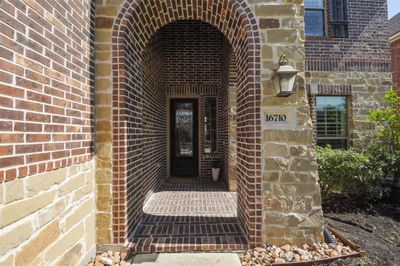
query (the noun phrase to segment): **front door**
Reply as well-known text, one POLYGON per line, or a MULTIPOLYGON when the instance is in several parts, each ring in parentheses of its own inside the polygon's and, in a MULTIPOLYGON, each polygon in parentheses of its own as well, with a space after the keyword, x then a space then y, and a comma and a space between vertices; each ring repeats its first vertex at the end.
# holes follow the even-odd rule
POLYGON ((171 123, 170 136, 170 163, 171 175, 177 177, 191 177, 198 176, 198 99, 172 99, 170 109, 170 119, 171 123))

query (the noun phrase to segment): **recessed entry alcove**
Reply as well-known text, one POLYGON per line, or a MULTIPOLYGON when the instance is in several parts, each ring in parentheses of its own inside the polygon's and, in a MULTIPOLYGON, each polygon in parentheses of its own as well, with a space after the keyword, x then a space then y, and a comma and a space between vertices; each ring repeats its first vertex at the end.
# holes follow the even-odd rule
MULTIPOLYGON (((124 243, 139 251, 218 250, 240 250, 260 242, 261 236, 261 176, 260 162, 261 139, 259 121, 260 92, 257 76, 259 72, 259 53, 258 38, 244 17, 232 6, 223 16, 215 14, 194 14, 192 9, 182 10, 182 14, 145 13, 158 8, 156 0, 127 7, 120 21, 116 21, 113 39, 113 65, 114 80, 113 103, 113 234, 115 243, 124 243), (211 165, 221 166, 220 180, 214 183, 211 178, 211 165)), ((217 5, 228 5, 224 0, 217 5)))

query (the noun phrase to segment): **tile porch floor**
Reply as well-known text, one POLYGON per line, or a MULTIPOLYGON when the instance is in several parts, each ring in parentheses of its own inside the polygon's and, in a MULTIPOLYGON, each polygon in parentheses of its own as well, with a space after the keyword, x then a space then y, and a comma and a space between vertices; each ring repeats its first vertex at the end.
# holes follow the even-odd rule
POLYGON ((237 217, 237 198, 235 192, 228 192, 222 184, 199 179, 185 179, 181 178, 165 181, 151 196, 143 207, 144 215, 141 221, 131 236, 128 247, 131 251, 142 253, 157 252, 211 251, 242 251, 248 249, 248 242, 242 230, 237 217))

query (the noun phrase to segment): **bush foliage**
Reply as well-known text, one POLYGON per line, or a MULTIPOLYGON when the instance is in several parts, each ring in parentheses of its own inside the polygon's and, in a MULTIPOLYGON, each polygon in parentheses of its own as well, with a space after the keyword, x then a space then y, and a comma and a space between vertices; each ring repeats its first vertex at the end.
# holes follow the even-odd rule
POLYGON ((383 184, 387 169, 386 160, 376 160, 377 156, 383 157, 386 156, 384 151, 379 151, 377 148, 372 151, 364 152, 353 150, 332 149, 329 145, 328 147, 317 147, 317 159, 321 190, 323 199, 329 198, 332 194, 339 193, 348 194, 352 196, 362 196, 367 199, 378 198, 382 197, 384 191, 383 184))
POLYGON ((376 123, 378 130, 375 134, 380 143, 381 147, 387 151, 388 155, 387 159, 390 164, 391 177, 393 181, 393 185, 400 186, 400 96, 398 92, 394 90, 390 90, 385 96, 385 102, 386 104, 384 108, 375 110, 369 112, 368 120, 372 122, 376 123))

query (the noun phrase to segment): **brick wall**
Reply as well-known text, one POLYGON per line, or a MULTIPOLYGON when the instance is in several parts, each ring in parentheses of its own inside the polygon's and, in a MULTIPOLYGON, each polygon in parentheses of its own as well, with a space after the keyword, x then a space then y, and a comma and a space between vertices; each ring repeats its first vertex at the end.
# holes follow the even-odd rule
POLYGON ((399 89, 400 89, 400 38, 396 38, 398 39, 392 42, 391 43, 391 50, 392 66, 392 70, 393 84, 394 88, 399 89))
MULTIPOLYGON (((347 60, 354 63, 348 67, 353 69, 357 63, 371 62, 371 60, 381 60, 381 63, 387 64, 389 57, 387 9, 387 0, 347 0, 348 16, 349 25, 348 26, 349 38, 315 37, 307 37, 305 45, 306 61, 322 59, 320 61, 329 61, 340 59, 342 62, 347 60)), ((386 72, 389 68, 382 65, 382 67, 386 72)), ((366 67, 360 66, 360 71, 363 71, 366 67)), ((379 65, 379 61, 374 63, 379 65)), ((326 69, 329 71, 335 69, 326 69)))
POLYGON ((92 1, 71 0, 65 1, 39 0, 1 0, 0 5, 0 265, 46 265, 85 264, 95 252, 94 165, 92 158, 93 136, 93 119, 94 101, 93 97, 94 53, 94 6, 92 1))
MULTIPOLYGON (((126 121, 129 121, 130 132, 140 131, 140 105, 128 100, 126 90, 135 95, 135 99, 141 97, 141 82, 138 63, 145 46, 154 34, 163 26, 178 20, 195 20, 209 23, 222 32, 232 46, 236 56, 235 97, 228 100, 237 107, 229 114, 238 123, 229 129, 235 131, 236 163, 234 167, 237 174, 238 217, 252 247, 264 242, 279 244, 286 242, 298 243, 321 238, 321 213, 317 171, 312 141, 312 132, 305 88, 301 77, 298 81, 296 93, 289 98, 278 98, 271 80, 272 75, 280 55, 284 50, 293 65, 302 71, 304 66, 303 16, 304 10, 302 1, 286 1, 279 4, 274 0, 232 0, 178 1, 156 0, 116 0, 114 1, 96 1, 97 19, 96 33, 98 50, 96 65, 100 71, 96 77, 96 90, 99 102, 97 106, 97 136, 101 136, 97 141, 97 183, 108 187, 108 197, 97 197, 98 202, 106 202, 104 211, 98 213, 97 220, 98 244, 125 243, 127 236, 129 219, 126 215, 128 202, 126 183, 127 177, 135 168, 126 169, 128 154, 126 147, 128 136, 126 121), (272 108, 283 109, 295 114, 290 128, 267 127, 262 126, 264 114, 272 108), (135 59, 127 62, 126 58, 135 59), (285 191, 290 191, 289 197, 285 191)), ((167 87, 167 93, 190 93, 217 94, 213 85, 203 85, 197 88, 186 85, 167 87)), ((138 140, 129 145, 140 145, 138 140)), ((230 85, 229 96, 233 95, 230 85)))
MULTIPOLYGON (((259 65, 252 64, 254 55, 258 54, 259 47, 251 43, 259 40, 258 35, 246 34, 252 31, 249 23, 255 24, 255 19, 243 19, 251 14, 249 10, 238 6, 234 7, 230 1, 214 2, 215 8, 208 10, 209 14, 202 13, 203 6, 196 2, 179 5, 169 14, 167 2, 153 1, 117 1, 123 3, 124 7, 105 3, 98 3, 98 10, 102 13, 98 18, 98 40, 102 47, 112 44, 112 65, 101 62, 97 66, 109 74, 97 78, 108 82, 112 80, 113 84, 112 121, 113 132, 111 136, 104 128, 98 133, 105 137, 98 143, 100 149, 99 156, 101 163, 96 171, 102 176, 108 177, 110 172, 110 166, 102 162, 107 158, 112 157, 112 206, 98 216, 99 243, 110 243, 111 233, 113 243, 121 243, 127 239, 127 233, 133 228, 125 223, 134 223, 130 218, 125 216, 128 207, 127 202, 135 200, 126 194, 133 195, 131 191, 127 191, 127 180, 131 180, 130 176, 140 169, 141 163, 128 165, 140 156, 141 150, 130 150, 132 146, 140 147, 141 138, 137 136, 141 129, 142 120, 141 109, 142 89, 139 65, 144 50, 148 41, 161 27, 177 20, 201 20, 211 24, 228 36, 231 44, 240 52, 237 57, 238 69, 237 78, 243 82, 238 83, 238 110, 240 123, 238 127, 238 144, 241 148, 238 155, 242 159, 238 163, 238 175, 242 176, 242 182, 246 183, 249 179, 253 179, 260 183, 261 173, 261 165, 256 163, 255 157, 261 156, 260 145, 248 145, 255 142, 254 135, 247 134, 248 131, 256 132, 260 130, 259 122, 254 114, 258 114, 260 97, 255 97, 259 92, 259 83, 251 81, 261 74, 254 71, 259 65), (112 156, 109 152, 110 143, 106 137, 112 137, 112 156), (112 227, 110 223, 109 212, 112 212, 112 227), (161 14, 153 18, 149 19, 155 14, 161 14), (222 16, 217 18, 217 11, 222 16), (128 95, 127 90, 135 96, 128 95), (108 29, 114 24, 112 31, 108 29), (249 100, 253 104, 246 104, 249 100), (115 22, 110 23, 113 17, 115 22)), ((258 205, 251 208, 261 208, 260 200, 254 200, 262 194, 245 190, 244 185, 238 191, 241 196, 239 202, 239 217, 248 232, 255 238, 261 239, 261 235, 255 233, 256 220, 261 221, 260 213, 254 214, 249 211, 249 206, 258 205)), ((203 91, 213 90, 214 85, 205 85, 202 79, 196 84, 203 83, 198 89, 203 91)), ((173 87, 169 85, 167 89, 174 90, 195 90, 186 84, 181 87, 173 87)), ((98 108, 103 117, 109 116, 109 109, 105 105, 98 108)), ((100 97, 105 100, 110 86, 106 85, 100 97)), ((192 75, 192 79, 204 78, 196 76, 187 72, 187 78, 192 75)), ((111 195, 108 190, 107 202, 111 202, 111 195)), ((100 125, 106 124, 106 119, 101 118, 100 125)), ((253 186, 253 190, 258 190, 261 186, 253 186)), ((105 179, 100 182, 109 184, 105 179)), ((163 77, 168 80, 167 74, 163 77)), ((181 53, 179 57, 185 58, 181 53)), ((182 68, 184 75, 186 70, 182 68)), ((210 73, 215 77, 215 73, 210 73)))
POLYGON ((91 15, 88 11, 88 3, 80 1, 42 1, 2 1, 0 9, 1 54, 0 69, 0 117, 1 121, 0 136, 0 182, 60 168, 90 160, 92 152, 93 112, 93 91, 91 62, 93 36, 91 32, 91 15))
POLYGON ((377 108, 381 105, 384 95, 390 88, 390 71, 391 65, 388 38, 387 1, 383 0, 348 0, 348 38, 316 37, 306 37, 305 47, 307 84, 317 83, 318 87, 317 95, 310 95, 310 104, 314 126, 316 122, 315 96, 322 95, 338 95, 347 96, 349 113, 348 122, 348 137, 350 146, 361 146, 369 142, 375 129, 375 124, 367 122, 368 111, 377 108))
POLYGON ((223 65, 228 58, 223 57, 222 53, 224 45, 229 45, 222 33, 217 29, 204 22, 189 20, 183 20, 169 24, 160 30, 160 34, 162 35, 164 51, 165 83, 168 95, 183 95, 200 96, 199 107, 199 111, 202 118, 204 115, 204 105, 205 97, 212 96, 217 98, 219 111, 218 114, 218 133, 217 137, 218 143, 217 151, 212 153, 204 153, 204 121, 200 119, 200 132, 199 136, 200 146, 200 176, 203 178, 211 178, 211 171, 212 161, 221 160, 224 155, 224 142, 227 138, 227 124, 221 121, 227 121, 221 111, 224 109, 227 102, 221 101, 221 91, 224 87, 223 81, 228 73, 223 71, 223 65), (186 88, 183 90, 177 90, 173 88, 186 88))
POLYGON ((192 86, 210 85, 219 86, 221 83, 221 46, 223 35, 215 28, 204 22, 186 20, 174 22, 161 29, 161 33, 163 37, 163 43, 165 50, 164 56, 165 66, 165 86, 181 85, 192 86))

